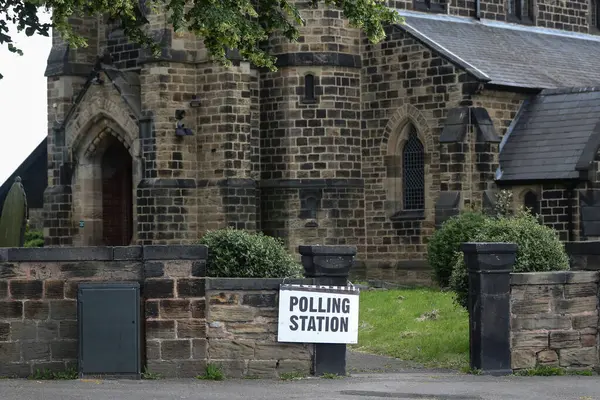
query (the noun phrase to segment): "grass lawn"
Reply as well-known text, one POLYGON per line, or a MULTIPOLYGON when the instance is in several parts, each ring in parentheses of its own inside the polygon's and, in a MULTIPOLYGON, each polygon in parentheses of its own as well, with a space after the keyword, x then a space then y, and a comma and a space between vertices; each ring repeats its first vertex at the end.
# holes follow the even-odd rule
POLYGON ((454 303, 452 292, 442 292, 432 289, 409 289, 405 290, 373 291, 360 292, 359 343, 353 346, 354 350, 389 356, 421 364, 426 367, 459 369, 468 365, 469 344, 468 335, 468 313, 454 303))

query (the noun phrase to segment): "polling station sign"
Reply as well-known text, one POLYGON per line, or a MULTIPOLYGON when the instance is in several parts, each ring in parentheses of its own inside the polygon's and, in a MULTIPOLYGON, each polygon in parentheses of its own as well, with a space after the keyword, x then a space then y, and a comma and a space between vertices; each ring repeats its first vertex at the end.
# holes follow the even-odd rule
POLYGON ((280 284, 279 301, 278 342, 327 343, 357 343, 358 337, 359 297, 359 290, 353 287, 339 286, 324 286, 280 284))

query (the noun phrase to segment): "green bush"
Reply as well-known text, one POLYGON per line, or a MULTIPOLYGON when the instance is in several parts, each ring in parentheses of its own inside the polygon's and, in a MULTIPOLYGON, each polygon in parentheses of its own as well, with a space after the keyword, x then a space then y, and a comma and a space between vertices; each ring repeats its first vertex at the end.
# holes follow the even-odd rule
MULTIPOLYGON (((569 261, 563 244, 554 229, 540 224, 536 217, 527 212, 523 211, 513 217, 487 218, 479 231, 471 241, 478 242, 507 242, 516 243, 518 247, 514 268, 514 272, 535 272, 565 270, 569 270, 569 261)), ((468 292, 468 272, 461 253, 456 253, 453 262, 454 270, 451 277, 451 288, 456 294, 457 303, 467 308, 468 292)))
POLYGON ((24 240, 24 247, 43 247, 44 245, 44 239, 43 234, 41 231, 35 230, 31 230, 27 225, 24 240))
POLYGON ((468 310, 468 299, 469 285, 467 268, 465 262, 463 252, 456 252, 454 256, 453 269, 449 285, 455 295, 455 300, 457 304, 468 310))
POLYGON ((469 242, 486 220, 486 216, 479 212, 469 211, 462 213, 447 220, 440 229, 436 230, 428 244, 427 253, 427 259, 429 264, 433 269, 435 279, 441 287, 447 287, 451 276, 455 258, 455 252, 460 251, 460 245, 464 242, 469 242))
POLYGON ((287 250, 284 244, 281 240, 259 233, 251 233, 247 231, 228 228, 223 230, 209 231, 203 236, 199 243, 208 246, 209 252, 207 270, 208 276, 217 277, 273 278, 296 277, 302 276, 302 267, 287 250))

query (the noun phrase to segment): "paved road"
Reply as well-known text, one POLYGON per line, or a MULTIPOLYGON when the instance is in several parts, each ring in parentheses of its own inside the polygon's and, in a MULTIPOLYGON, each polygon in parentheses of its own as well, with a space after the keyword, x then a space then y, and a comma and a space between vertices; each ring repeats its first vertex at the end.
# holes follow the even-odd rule
POLYGON ((339 380, 311 379, 296 381, 234 380, 219 382, 208 382, 193 380, 179 381, 46 381, 0 380, 0 399, 5 400, 168 400, 182 399, 205 400, 247 400, 312 399, 335 400, 380 400, 384 399, 421 400, 600 400, 600 378, 572 376, 564 377, 508 377, 498 378, 447 373, 404 372, 406 373, 357 375, 339 380))
POLYGON ((347 353, 347 372, 351 374, 362 373, 377 373, 408 372, 417 369, 423 370, 424 368, 420 365, 413 362, 400 360, 395 358, 348 350, 347 353))

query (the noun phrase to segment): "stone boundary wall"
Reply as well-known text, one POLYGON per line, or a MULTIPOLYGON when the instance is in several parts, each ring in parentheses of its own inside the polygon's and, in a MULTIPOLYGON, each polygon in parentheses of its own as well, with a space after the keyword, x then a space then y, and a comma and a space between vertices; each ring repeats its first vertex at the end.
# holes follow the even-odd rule
MULTIPOLYGON (((60 371, 77 366, 78 348, 77 299, 78 284, 86 282, 139 282, 141 290, 140 296, 142 311, 142 368, 165 377, 193 377, 203 374, 207 363, 219 364, 227 377, 277 377, 284 372, 312 373, 313 345, 277 343, 278 288, 283 279, 206 278, 207 247, 201 246, 132 246, 123 247, 47 248, 0 248, 0 376, 27 377, 38 369, 60 371)), ((316 279, 289 280, 285 283, 316 284, 316 279)))
POLYGON ((511 273, 510 313, 511 319, 511 360, 513 370, 533 368, 539 365, 559 366, 564 368, 587 369, 598 366, 598 293, 599 273, 584 271, 565 271, 559 272, 511 273))
MULTIPOLYGON (((64 370, 77 365, 78 346, 77 299, 78 284, 85 282, 139 282, 141 287, 141 302, 148 322, 157 316, 179 321, 178 333, 191 343, 195 335, 204 335, 204 331, 193 329, 204 322, 204 281, 207 250, 204 246, 132 246, 126 247, 36 248, 0 248, 0 376, 27 377, 37 369, 64 370)), ((192 367, 193 358, 189 354, 186 363, 173 361, 186 356, 179 351, 178 343, 167 343, 163 363, 178 374, 192 367)), ((155 349, 154 342, 149 338, 144 353, 150 356, 155 349)))

